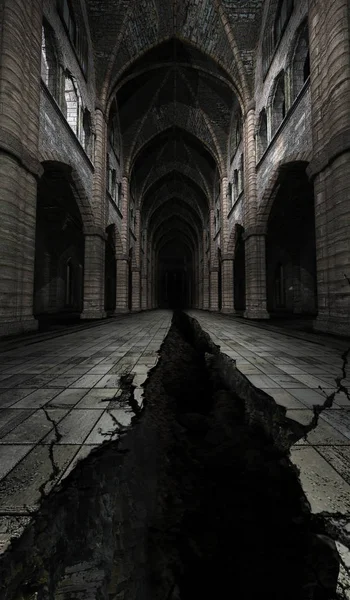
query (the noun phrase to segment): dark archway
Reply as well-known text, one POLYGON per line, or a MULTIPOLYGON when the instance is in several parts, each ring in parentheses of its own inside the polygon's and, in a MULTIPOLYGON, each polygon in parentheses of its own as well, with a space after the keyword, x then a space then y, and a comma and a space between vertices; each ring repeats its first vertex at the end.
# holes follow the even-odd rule
POLYGON ((133 291, 132 270, 133 252, 133 248, 130 248, 129 251, 128 272, 128 308, 131 312, 132 308, 132 297, 133 291))
POLYGON ((222 250, 218 249, 218 310, 222 310, 222 268, 221 251, 222 250))
POLYGON ((158 304, 161 308, 182 309, 190 307, 192 302, 193 286, 193 278, 192 257, 189 248, 182 242, 178 240, 174 240, 164 245, 159 254, 158 262, 159 268, 158 304))
POLYGON ((276 187, 277 191, 269 217, 267 231, 267 284, 268 310, 275 315, 315 315, 317 311, 316 260, 315 223, 313 187, 308 180, 306 173, 306 163, 294 163, 282 167, 276 187))
POLYGON ((107 237, 105 251, 105 312, 113 312, 116 307, 116 282, 117 278, 116 263, 116 255, 115 232, 115 226, 112 224, 106 228, 107 237))
POLYGON ((246 308, 245 289, 245 252, 244 229, 241 225, 236 225, 236 239, 234 261, 233 267, 234 295, 234 307, 236 311, 244 312, 246 308))
POLYGON ((73 186, 70 167, 60 163, 53 162, 44 164, 45 171, 38 184, 36 227, 36 247, 34 293, 34 315, 43 324, 61 319, 78 317, 83 308, 83 283, 84 243, 83 224, 80 212, 73 191, 73 186))

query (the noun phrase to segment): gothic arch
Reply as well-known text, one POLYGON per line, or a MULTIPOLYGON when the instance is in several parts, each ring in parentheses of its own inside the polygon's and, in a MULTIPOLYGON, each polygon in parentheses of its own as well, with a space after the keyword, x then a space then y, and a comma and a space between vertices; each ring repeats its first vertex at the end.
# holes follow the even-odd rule
POLYGON ((258 210, 258 221, 260 228, 261 226, 265 234, 267 231, 267 224, 274 198, 274 192, 281 170, 285 167, 287 168, 294 163, 304 163, 305 167, 311 160, 311 156, 309 152, 302 152, 282 159, 275 167, 263 194, 258 210))
POLYGON ((80 211, 83 222, 84 229, 95 226, 95 217, 91 205, 81 178, 74 165, 62 161, 59 155, 55 152, 46 152, 41 154, 40 161, 45 171, 45 168, 53 168, 57 165, 57 169, 64 173, 67 180, 71 185, 72 191, 80 211))

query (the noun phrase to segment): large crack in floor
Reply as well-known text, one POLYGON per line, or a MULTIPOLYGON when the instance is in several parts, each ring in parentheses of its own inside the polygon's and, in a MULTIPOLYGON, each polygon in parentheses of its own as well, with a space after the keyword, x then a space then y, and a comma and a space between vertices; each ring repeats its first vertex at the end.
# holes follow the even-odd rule
MULTIPOLYGON (((286 418, 286 411, 263 392, 253 387, 201 329, 198 322, 178 312, 160 351, 160 360, 145 383, 142 410, 133 393, 133 378, 126 374, 122 377, 120 395, 108 409, 128 408, 133 414, 129 426, 123 428, 117 417, 112 419, 119 434, 111 430, 105 442, 77 465, 61 485, 48 495, 43 493, 40 508, 20 538, 14 540, 0 560, 0 600, 185 600, 199 598, 228 597, 250 600, 266 596, 273 600, 333 600, 347 597, 336 592, 340 561, 334 539, 348 545, 343 515, 312 515, 295 467, 289 459, 289 447, 316 426, 322 408, 316 409, 312 422, 306 427, 286 418)), ((59 426, 55 425, 55 436, 51 451, 59 440, 59 426)))

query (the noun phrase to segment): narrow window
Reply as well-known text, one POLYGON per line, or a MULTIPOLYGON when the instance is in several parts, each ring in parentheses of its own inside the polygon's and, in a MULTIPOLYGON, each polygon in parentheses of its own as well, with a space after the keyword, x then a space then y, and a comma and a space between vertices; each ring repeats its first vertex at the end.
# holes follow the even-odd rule
POLYGON ((309 43, 308 27, 305 25, 298 39, 293 58, 292 70, 293 76, 293 100, 296 99, 310 75, 310 66, 309 43))
POLYGON ((86 152, 90 159, 92 154, 91 149, 91 142, 92 138, 91 131, 91 115, 89 111, 90 110, 85 109, 83 113, 83 145, 86 152))
POLYGON ((73 80, 71 76, 66 73, 65 80, 65 95, 66 117, 67 121, 74 132, 78 137, 79 131, 79 98, 77 90, 73 80))
POLYGON ((279 78, 277 82, 272 108, 272 131, 273 135, 274 135, 286 116, 286 104, 284 82, 284 73, 279 78))
POLYGON ((282 36, 287 25, 294 8, 294 4, 293 0, 280 0, 277 10, 276 15, 274 27, 274 38, 275 46, 278 44, 282 36))
POLYGON ((267 116, 266 111, 264 108, 260 114, 259 125, 257 143, 257 157, 259 161, 265 152, 267 148, 268 143, 267 128, 267 116))
POLYGON ((59 75, 59 69, 53 33, 45 22, 42 28, 42 49, 41 72, 42 79, 52 95, 58 101, 58 93, 59 87, 58 83, 59 75))

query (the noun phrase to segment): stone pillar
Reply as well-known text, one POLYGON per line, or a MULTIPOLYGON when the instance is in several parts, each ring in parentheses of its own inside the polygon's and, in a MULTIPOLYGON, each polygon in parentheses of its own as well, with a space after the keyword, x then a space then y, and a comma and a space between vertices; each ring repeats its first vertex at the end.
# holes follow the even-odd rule
POLYGON ((350 247, 349 243, 350 235, 350 58, 349 9, 348 0, 310 0, 309 18, 313 146, 313 159, 308 168, 309 176, 314 183, 318 302, 318 316, 314 324, 316 329, 323 331, 350 335, 350 247))
POLYGON ((258 227, 257 218, 257 193, 256 170, 255 116, 255 103, 251 103, 248 107, 245 117, 244 126, 244 162, 245 216, 244 220, 245 224, 245 262, 246 284, 246 309, 244 316, 251 319, 266 319, 270 317, 267 309, 266 254, 266 242, 264 232, 258 227))
POLYGON ((266 268, 266 242, 265 235, 252 232, 247 230, 245 237, 246 271, 249 275, 246 278, 246 286, 249 286, 249 295, 246 293, 246 309, 244 316, 251 319, 266 319, 270 317, 267 311, 266 268))
POLYGON ((229 222, 227 217, 230 209, 230 205, 228 197, 228 177, 223 177, 221 181, 221 247, 223 251, 222 254, 222 312, 227 313, 233 313, 234 311, 233 271, 233 256, 229 256, 225 254, 225 250, 227 247, 229 240, 229 222))
POLYGON ((40 99, 42 0, 24 1, 2 0, 0 15, 1 41, 0 68, 0 178, 1 182, 0 197, 1 212, 0 229, 0 335, 14 334, 36 329, 37 323, 33 316, 33 302, 37 181, 43 170, 37 159, 38 153, 40 99))
POLYGON ((147 233, 147 229, 143 229, 141 233, 142 241, 141 276, 141 310, 147 310, 148 306, 148 287, 147 283, 148 279, 148 259, 147 246, 148 240, 147 233))
POLYGON ((100 108, 96 108, 95 113, 95 128, 96 136, 94 148, 94 174, 92 194, 92 205, 94 217, 94 227, 84 224, 85 242, 84 277, 84 291, 82 319, 100 319, 105 317, 106 313, 104 309, 105 281, 105 252, 106 236, 105 232, 106 218, 106 202, 105 198, 106 180, 107 125, 104 114, 100 108))
POLYGON ((202 308, 205 310, 209 310, 210 301, 209 284, 209 268, 208 264, 207 245, 207 235, 206 231, 203 231, 203 239, 202 243, 203 247, 203 263, 202 267, 203 271, 202 280, 202 286, 203 290, 202 297, 202 308))
POLYGON ((106 234, 102 231, 91 232, 87 231, 85 235, 85 249, 84 272, 84 290, 83 311, 81 317, 83 319, 100 319, 106 316, 104 308, 105 267, 105 252, 106 234))
POLYGON ((218 275, 219 277, 218 269, 217 267, 213 267, 211 268, 210 277, 210 310, 214 311, 218 311, 219 309, 218 298, 218 275))
POLYGON ((140 210, 137 208, 136 213, 135 236, 136 238, 134 246, 134 250, 132 270, 132 312, 139 312, 141 309, 141 270, 140 266, 141 256, 141 225, 140 210))
POLYGON ((214 207, 211 207, 209 215, 210 221, 209 220, 210 226, 210 280, 209 291, 210 301, 209 310, 215 311, 219 310, 218 283, 218 276, 217 255, 217 247, 214 239, 215 235, 214 218, 214 207))
POLYGON ((233 283, 233 256, 229 255, 223 255, 222 258, 222 313, 234 313, 234 290, 233 283))
POLYGON ((139 267, 133 267, 132 270, 132 312, 140 312, 141 308, 141 273, 139 267))
POLYGON ((117 264, 117 273, 121 273, 117 280, 116 309, 117 312, 128 312, 129 308, 128 295, 129 297, 129 276, 130 272, 129 267, 129 254, 130 236, 129 232, 130 220, 129 208, 130 190, 128 177, 123 176, 122 181, 122 198, 120 208, 123 218, 121 224, 121 243, 125 254, 118 257, 117 264))
POLYGON ((116 302, 116 313, 124 313, 129 311, 128 306, 128 291, 129 269, 129 264, 128 257, 124 256, 119 256, 117 259, 117 279, 116 302))

